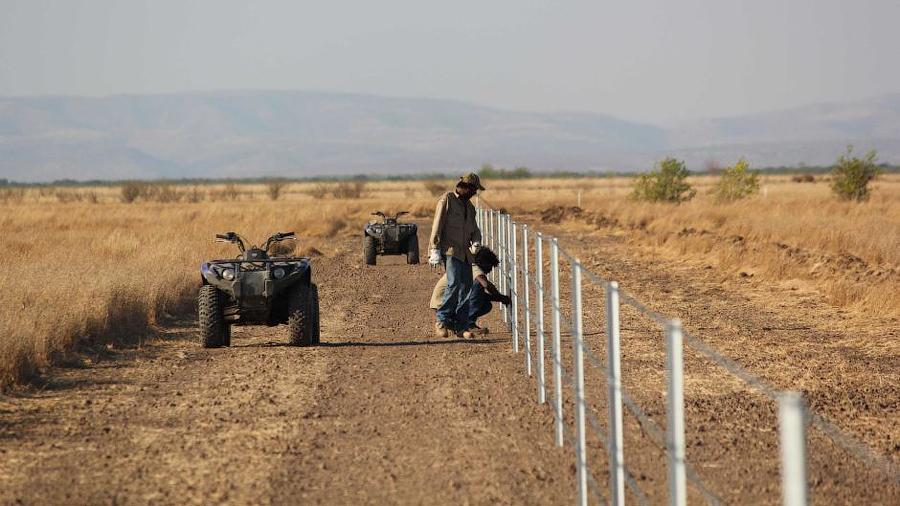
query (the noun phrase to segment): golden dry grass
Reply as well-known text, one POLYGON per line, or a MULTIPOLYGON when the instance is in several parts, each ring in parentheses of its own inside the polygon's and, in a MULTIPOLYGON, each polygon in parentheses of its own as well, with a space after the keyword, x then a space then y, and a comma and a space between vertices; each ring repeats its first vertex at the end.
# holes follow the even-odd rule
POLYGON ((579 204, 589 217, 581 217, 580 227, 587 218, 597 227, 618 230, 634 241, 651 247, 659 253, 702 260, 718 267, 724 275, 740 272, 773 280, 797 279, 812 283, 836 305, 877 315, 900 316, 900 175, 885 175, 874 183, 871 200, 861 203, 840 201, 832 194, 827 182, 797 183, 788 176, 763 176, 759 195, 729 204, 718 203, 710 192, 716 178, 707 176, 693 177, 689 181, 699 190, 696 198, 680 205, 639 202, 629 198, 632 180, 625 178, 570 180, 534 180, 490 185, 485 195, 493 206, 506 208, 515 213, 526 213, 558 206, 575 206, 579 204))
MULTIPOLYGON (((328 238, 340 234, 358 234, 370 211, 408 210, 417 217, 431 217, 437 185, 452 186, 450 182, 369 182, 358 196, 334 198, 334 185, 292 183, 282 187, 277 202, 269 199, 267 185, 219 185, 175 187, 182 197, 162 203, 142 196, 133 203, 122 203, 119 187, 6 190, 0 194, 0 229, 7 258, 0 275, 0 308, 0 389, 30 375, 79 344, 136 343, 166 317, 190 314, 199 280, 198 265, 203 259, 234 254, 230 247, 212 242, 215 233, 233 230, 259 241, 274 231, 296 230, 301 251, 312 246, 329 254, 328 238)), ((741 269, 776 280, 809 279, 838 305, 879 314, 900 315, 897 267, 900 261, 900 176, 888 175, 876 182, 871 200, 861 204, 837 201, 824 183, 795 183, 787 176, 764 177, 760 196, 731 204, 719 205, 707 194, 714 180, 705 176, 691 179, 700 191, 693 201, 680 205, 638 203, 628 198, 632 179, 536 179, 517 181, 486 181, 485 201, 516 213, 538 213, 551 207, 578 205, 592 215, 591 227, 608 227, 662 253, 713 262, 725 272, 741 269)))
MULTIPOLYGON (((409 210, 420 217, 430 214, 433 203, 422 187, 420 200, 392 190, 376 198, 316 199, 304 193, 303 185, 287 185, 278 201, 270 201, 265 184, 241 186, 233 200, 162 203, 139 200, 130 204, 121 202, 118 188, 67 189, 58 191, 96 195, 97 199, 58 199, 54 190, 30 189, 0 203, 0 228, 7 262, 0 272, 0 307, 4 308, 0 324, 0 389, 26 378, 81 343, 90 346, 138 342, 166 317, 190 314, 199 281, 199 263, 204 259, 235 255, 233 246, 213 242, 214 234, 233 230, 259 242, 275 231, 295 231, 299 237, 297 248, 302 253, 311 247, 329 253, 328 238, 340 234, 357 234, 372 210, 409 210)), ((202 188, 208 196, 231 190, 225 187, 202 188)))

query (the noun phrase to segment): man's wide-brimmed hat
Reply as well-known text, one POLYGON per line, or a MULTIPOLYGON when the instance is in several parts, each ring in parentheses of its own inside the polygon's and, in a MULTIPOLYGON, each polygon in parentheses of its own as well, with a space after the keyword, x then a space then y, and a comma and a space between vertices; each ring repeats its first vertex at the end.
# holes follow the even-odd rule
POLYGON ((485 190, 485 188, 481 185, 479 176, 473 172, 460 177, 460 183, 465 183, 479 190, 485 190))

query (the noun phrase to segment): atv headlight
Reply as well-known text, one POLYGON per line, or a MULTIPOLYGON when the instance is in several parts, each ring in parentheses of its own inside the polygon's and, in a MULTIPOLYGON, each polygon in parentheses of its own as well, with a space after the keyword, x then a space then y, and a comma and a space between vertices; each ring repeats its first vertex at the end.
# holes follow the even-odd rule
POLYGON ((222 275, 223 279, 230 281, 234 279, 235 278, 235 274, 233 269, 225 269, 222 271, 222 275))
POLYGON ((275 279, 282 279, 285 275, 285 271, 282 267, 278 267, 272 270, 272 274, 275 279))

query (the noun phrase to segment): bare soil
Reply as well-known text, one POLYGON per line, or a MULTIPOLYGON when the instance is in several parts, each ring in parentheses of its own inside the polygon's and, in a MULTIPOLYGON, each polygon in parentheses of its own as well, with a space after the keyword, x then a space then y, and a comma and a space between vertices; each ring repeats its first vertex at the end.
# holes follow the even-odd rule
POLYGON ((536 389, 521 376, 521 358, 510 353, 509 333, 476 340, 432 338, 433 314, 427 303, 439 273, 426 265, 406 266, 403 257, 380 257, 378 267, 361 267, 361 245, 348 237, 338 255, 314 258, 322 310, 322 346, 313 348, 289 348, 282 328, 235 327, 232 349, 199 349, 192 319, 165 329, 167 335, 138 350, 114 351, 78 366, 53 371, 43 384, 0 399, 0 503, 7 504, 435 504, 534 504, 573 502, 572 450, 553 447, 550 412, 535 403, 536 389))
MULTIPOLYGON (((379 258, 379 267, 363 267, 358 238, 345 238, 332 255, 314 258, 322 302, 322 346, 314 348, 288 348, 283 329, 236 328, 231 349, 200 350, 191 320, 162 329, 166 335, 139 350, 116 350, 49 373, 45 383, 0 399, 0 504, 572 504, 576 493, 572 449, 554 447, 551 408, 537 405, 535 383, 523 374, 524 354, 515 355, 495 313, 486 318, 493 331, 485 340, 431 338, 433 315, 426 305, 438 273, 426 265, 406 266, 402 257, 379 258)), ((770 285, 742 278, 724 280, 706 265, 651 257, 630 241, 627 231, 544 224, 540 227, 555 234, 596 273, 613 280, 656 310, 682 317, 687 330, 780 388, 802 388, 813 407, 896 463, 900 460, 900 326, 895 320, 865 320, 833 308, 800 284, 770 285)), ((779 504, 777 407, 689 349, 685 352, 688 458, 705 484, 727 504, 779 504)), ((815 504, 898 504, 900 486, 869 470, 819 434, 810 432, 810 482, 815 504)), ((622 309, 624 387, 661 427, 665 427, 664 347, 660 328, 626 307, 622 309)), ((626 418, 626 461, 653 505, 665 502, 665 456, 629 414, 626 418)), ((604 358, 600 291, 586 288, 585 338, 595 355, 604 358)), ((586 382, 590 409, 605 427, 605 382, 591 367, 586 382)), ((606 462, 600 439, 591 436, 588 458, 598 483, 606 483, 606 462)), ((566 332, 562 346, 568 364, 572 342, 566 332)), ((566 395, 566 413, 571 423, 571 398, 566 395)), ((703 500, 694 486, 690 501, 703 500)))

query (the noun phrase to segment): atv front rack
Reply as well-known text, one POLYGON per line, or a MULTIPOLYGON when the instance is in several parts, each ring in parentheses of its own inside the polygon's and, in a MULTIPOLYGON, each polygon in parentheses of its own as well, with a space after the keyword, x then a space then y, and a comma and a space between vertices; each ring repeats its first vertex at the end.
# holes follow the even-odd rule
POLYGON ((236 259, 214 259, 205 263, 221 267, 226 264, 230 268, 234 268, 237 273, 242 272, 261 271, 268 270, 274 265, 295 263, 304 261, 309 263, 310 257, 282 257, 276 258, 250 260, 236 259))

